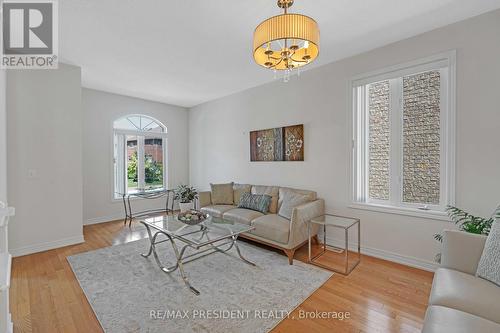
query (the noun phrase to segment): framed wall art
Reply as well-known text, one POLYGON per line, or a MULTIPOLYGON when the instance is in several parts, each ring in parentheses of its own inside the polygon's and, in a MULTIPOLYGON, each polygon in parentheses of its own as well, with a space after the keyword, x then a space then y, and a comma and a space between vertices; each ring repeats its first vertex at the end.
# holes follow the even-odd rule
POLYGON ((304 161, 304 133, 303 124, 298 125, 260 130, 250 132, 250 159, 252 162, 259 161, 304 161))

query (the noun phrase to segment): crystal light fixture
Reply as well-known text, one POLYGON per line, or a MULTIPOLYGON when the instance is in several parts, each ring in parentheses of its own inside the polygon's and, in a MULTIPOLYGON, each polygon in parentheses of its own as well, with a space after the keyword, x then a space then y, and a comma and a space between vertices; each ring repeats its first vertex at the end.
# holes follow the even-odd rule
POLYGON ((276 71, 285 70, 284 79, 285 83, 289 80, 292 70, 296 69, 299 75, 300 68, 312 62, 319 55, 319 28, 317 22, 313 19, 307 16, 299 14, 289 14, 288 10, 293 4, 294 0, 278 0, 277 5, 284 10, 283 14, 272 17, 259 24, 255 30, 253 42, 253 53, 256 63, 266 68, 276 71))

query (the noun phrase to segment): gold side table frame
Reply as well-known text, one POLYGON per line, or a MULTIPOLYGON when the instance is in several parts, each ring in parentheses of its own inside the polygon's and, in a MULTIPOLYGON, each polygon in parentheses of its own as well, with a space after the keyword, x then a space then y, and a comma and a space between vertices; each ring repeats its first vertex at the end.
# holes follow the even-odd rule
POLYGON ((355 267, 360 263, 361 259, 360 248, 361 248, 360 225, 360 220, 361 219, 331 214, 325 214, 318 217, 311 219, 308 224, 308 262, 314 265, 339 273, 345 275, 350 274, 355 267), (321 256, 327 252, 327 248, 338 253, 344 253, 345 267, 344 271, 342 271, 324 264, 322 264, 317 261, 321 256), (323 227, 323 242, 322 251, 313 257, 311 253, 311 225, 312 223, 324 226, 323 227), (345 244, 343 249, 332 245, 327 244, 326 236, 327 226, 344 230, 345 244), (354 226, 357 226, 358 241, 357 248, 357 258, 353 266, 349 268, 349 229, 354 226))

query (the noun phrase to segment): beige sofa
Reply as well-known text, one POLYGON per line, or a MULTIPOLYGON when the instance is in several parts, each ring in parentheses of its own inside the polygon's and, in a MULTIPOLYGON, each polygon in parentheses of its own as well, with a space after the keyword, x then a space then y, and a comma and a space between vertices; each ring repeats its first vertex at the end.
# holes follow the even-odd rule
MULTIPOLYGON (((324 214, 324 200, 317 198, 316 192, 312 191, 302 190, 273 186, 266 186, 239 184, 234 184, 233 189, 248 188, 252 194, 267 194, 273 196, 277 201, 271 211, 267 214, 247 209, 237 208, 237 203, 232 205, 212 205, 211 192, 203 192, 199 193, 199 206, 202 211, 216 217, 220 217, 232 221, 251 225, 256 228, 250 232, 240 236, 249 239, 283 250, 289 258, 289 263, 293 265, 293 258, 296 250, 308 241, 307 222, 313 218, 324 214), (306 203, 294 208, 292 215, 290 220, 282 217, 277 214, 281 206, 284 191, 294 191, 309 196, 310 201, 306 203)), ((318 225, 311 225, 311 234, 317 243, 318 225)))
POLYGON ((441 260, 441 266, 435 273, 429 303, 424 322, 423 333, 463 333, 500 332, 500 287, 486 280, 474 276, 484 247, 486 236, 478 235, 457 231, 444 231, 443 248, 441 260))

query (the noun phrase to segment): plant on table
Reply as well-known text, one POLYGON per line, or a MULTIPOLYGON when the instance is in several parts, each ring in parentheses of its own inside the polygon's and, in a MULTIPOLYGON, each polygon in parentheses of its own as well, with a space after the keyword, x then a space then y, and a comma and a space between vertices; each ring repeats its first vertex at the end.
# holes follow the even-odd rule
POLYGON ((187 185, 179 185, 174 191, 175 195, 175 199, 180 201, 182 203, 189 203, 191 202, 198 197, 198 193, 196 189, 187 185))

